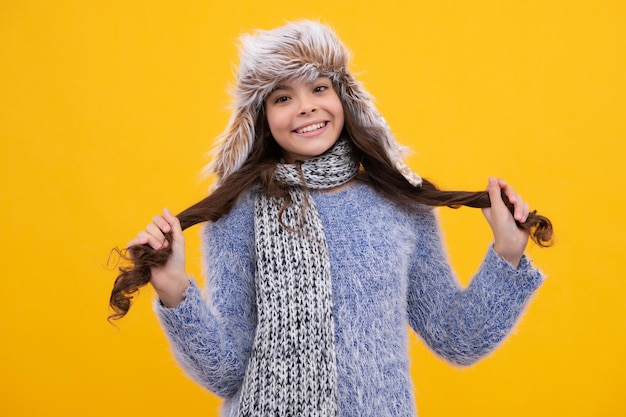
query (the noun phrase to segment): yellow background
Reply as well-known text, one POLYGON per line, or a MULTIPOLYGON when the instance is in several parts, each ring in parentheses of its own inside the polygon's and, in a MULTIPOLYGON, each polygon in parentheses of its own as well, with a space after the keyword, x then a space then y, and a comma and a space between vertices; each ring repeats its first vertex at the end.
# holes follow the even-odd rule
MULTIPOLYGON (((151 309, 152 289, 146 288, 118 329, 106 323, 108 296, 115 274, 104 267, 110 247, 125 245, 165 204, 177 212, 202 197, 209 186, 198 174, 208 160, 206 153, 228 119, 226 85, 233 80, 237 35, 255 28, 270 28, 297 18, 318 18, 333 25, 354 53, 353 65, 400 140, 417 151, 409 161, 418 172, 446 188, 483 189, 490 174, 505 177, 538 209, 554 221, 558 237, 553 249, 529 248, 529 253, 549 276, 511 338, 491 356, 469 369, 456 369, 437 358, 413 336, 411 346, 419 416, 626 416, 626 291, 624 259, 624 172, 626 144, 626 2, 597 0, 308 2, 274 1, 4 0, 0 2, 0 207, 2 254, 0 258, 0 416, 63 416, 216 415, 218 400, 186 378, 175 363, 151 309)), ((490 231, 478 210, 440 210, 453 265, 465 283, 479 263, 490 240, 490 231)), ((198 227, 187 232, 190 271, 199 276, 198 227)))

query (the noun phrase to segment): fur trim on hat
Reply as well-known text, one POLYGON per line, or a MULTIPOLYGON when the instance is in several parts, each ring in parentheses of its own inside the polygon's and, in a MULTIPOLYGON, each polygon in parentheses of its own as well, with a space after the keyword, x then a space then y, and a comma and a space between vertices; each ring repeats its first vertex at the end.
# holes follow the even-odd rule
POLYGON ((255 123, 266 99, 280 82, 288 79, 312 81, 322 76, 329 78, 337 88, 339 96, 358 124, 364 127, 380 128, 384 133, 380 139, 390 159, 398 170, 415 186, 421 185, 421 178, 409 169, 403 160, 403 151, 394 138, 387 124, 373 104, 371 97, 357 80, 348 72, 350 53, 331 28, 317 22, 305 20, 288 24, 271 30, 259 30, 252 34, 243 35, 240 39, 240 60, 234 92, 233 113, 225 131, 218 137, 214 157, 208 171, 217 175, 218 182, 239 169, 245 162, 252 150, 255 138, 255 123))

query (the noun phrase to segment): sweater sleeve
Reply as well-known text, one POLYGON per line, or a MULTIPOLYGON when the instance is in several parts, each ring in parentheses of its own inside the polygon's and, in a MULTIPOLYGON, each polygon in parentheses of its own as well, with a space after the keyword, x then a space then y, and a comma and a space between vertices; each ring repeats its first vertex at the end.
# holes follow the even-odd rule
POLYGON ((224 218, 206 225, 203 234, 203 250, 205 266, 206 286, 204 298, 194 280, 186 291, 184 301, 174 308, 166 308, 157 300, 155 304, 155 310, 170 343, 175 357, 181 366, 193 380, 221 397, 229 398, 234 396, 242 384, 253 340, 256 323, 256 315, 254 283, 253 222, 249 201, 237 207, 224 218))
POLYGON ((478 271, 466 288, 461 288, 451 269, 444 251, 437 219, 432 211, 420 216, 417 226, 418 238, 409 279, 408 296, 408 315, 411 326, 438 355, 457 365, 471 365, 495 349, 511 331, 531 297, 543 280, 541 272, 534 268, 524 255, 517 269, 506 262, 490 247, 478 271))

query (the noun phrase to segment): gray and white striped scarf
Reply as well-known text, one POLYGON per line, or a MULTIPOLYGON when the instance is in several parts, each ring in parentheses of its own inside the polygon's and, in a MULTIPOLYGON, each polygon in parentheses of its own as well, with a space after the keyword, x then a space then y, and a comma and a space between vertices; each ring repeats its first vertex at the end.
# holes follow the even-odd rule
POLYGON ((331 149, 321 156, 304 162, 300 165, 279 164, 276 171, 277 180, 289 185, 290 204, 283 210, 284 199, 258 194, 255 203, 256 275, 256 296, 258 320, 256 334, 243 385, 238 415, 249 417, 299 416, 304 417, 335 417, 337 413, 337 380, 329 253, 323 228, 317 208, 309 190, 322 190, 345 184, 357 175, 359 163, 355 161, 348 141, 340 139, 331 149))

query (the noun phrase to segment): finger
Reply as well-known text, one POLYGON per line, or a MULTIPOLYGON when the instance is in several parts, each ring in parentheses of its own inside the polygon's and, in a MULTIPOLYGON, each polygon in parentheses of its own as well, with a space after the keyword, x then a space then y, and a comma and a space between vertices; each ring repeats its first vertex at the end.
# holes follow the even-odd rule
POLYGON ((524 216, 523 212, 525 203, 515 191, 509 187, 505 193, 510 202, 513 204, 513 215, 514 219, 518 221, 522 221, 524 216))
POLYGON ((524 202, 523 209, 522 221, 521 222, 523 223, 527 221, 530 211, 530 207, 528 203, 526 202, 524 202))
POLYGON ((513 188, 508 187, 506 194, 509 199, 514 205, 514 210, 513 215, 515 220, 521 223, 525 222, 528 216, 529 211, 529 207, 528 203, 523 200, 521 196, 512 189, 513 188))
POLYGON ((163 245, 163 242, 165 242, 165 235, 161 228, 156 225, 157 224, 151 223, 146 226, 146 232, 153 237, 163 245))
POLYGON ((169 223, 164 217, 164 216, 159 215, 155 215, 152 220, 155 225, 164 233, 170 232, 171 228, 171 227, 169 223))
POLYGON ((135 246, 143 245, 148 243, 148 237, 144 235, 143 236, 143 232, 140 232, 135 238, 128 242, 129 243, 125 246, 128 248, 135 246))
POLYGON ((504 180, 500 179, 499 183, 502 187, 502 191, 506 196, 510 202, 513 206, 513 216, 515 220, 522 223, 526 221, 528 215, 529 209, 528 205, 514 189, 510 186, 504 180))
POLYGON ((502 192, 506 195, 509 200, 511 204, 515 205, 518 201, 519 200, 519 196, 511 186, 503 179, 498 179, 498 182, 501 188, 502 192))
POLYGON ((168 224, 172 233, 172 238, 175 240, 181 240, 183 237, 182 228, 179 219, 174 215, 171 212, 168 208, 164 208, 163 213, 163 218, 168 224))
POLYGON ((490 177, 488 183, 487 191, 489 195, 491 207, 494 208, 505 206, 501 196, 501 185, 500 181, 494 177, 490 177))
POLYGON ((149 233, 145 231, 140 231, 135 238, 128 243, 127 247, 136 246, 146 244, 150 246, 154 249, 160 249, 167 245, 167 241, 163 239, 159 239, 149 233))

